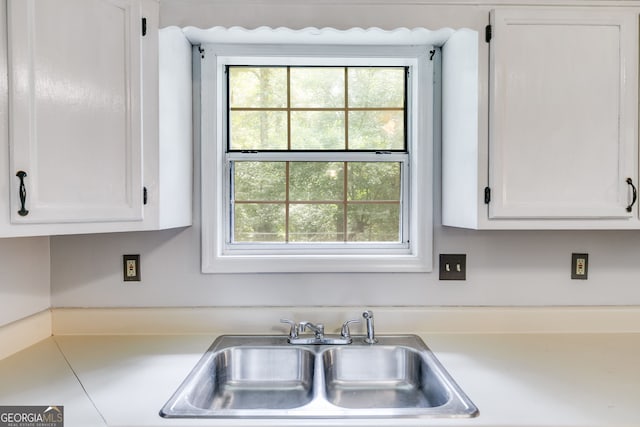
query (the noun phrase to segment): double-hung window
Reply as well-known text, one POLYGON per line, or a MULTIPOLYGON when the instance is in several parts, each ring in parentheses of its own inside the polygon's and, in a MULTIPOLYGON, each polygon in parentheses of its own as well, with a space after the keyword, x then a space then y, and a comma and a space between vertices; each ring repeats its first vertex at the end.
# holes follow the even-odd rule
POLYGON ((201 93, 203 272, 324 272, 429 271, 431 267, 433 115, 433 48, 424 46, 274 46, 202 45, 201 93))
POLYGON ((228 195, 224 200, 229 217, 226 239, 234 247, 252 250, 257 244, 280 251, 357 247, 397 248, 407 246, 407 197, 402 193, 407 189, 408 153, 406 147, 405 112, 406 67, 333 67, 279 66, 253 67, 227 65, 225 69, 228 101, 225 158, 228 195))

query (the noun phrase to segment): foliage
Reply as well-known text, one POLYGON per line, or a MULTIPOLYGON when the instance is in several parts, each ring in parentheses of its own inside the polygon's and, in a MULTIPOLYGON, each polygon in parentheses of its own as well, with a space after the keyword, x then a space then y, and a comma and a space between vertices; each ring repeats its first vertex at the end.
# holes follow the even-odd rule
MULTIPOLYGON (((259 151, 318 150, 322 151, 359 150, 405 150, 405 68, 330 67, 229 67, 230 131, 229 149, 259 151)), ((401 162, 370 161, 330 162, 329 161, 233 161, 233 185, 234 241, 241 242, 395 242, 400 240, 401 216, 401 162)))

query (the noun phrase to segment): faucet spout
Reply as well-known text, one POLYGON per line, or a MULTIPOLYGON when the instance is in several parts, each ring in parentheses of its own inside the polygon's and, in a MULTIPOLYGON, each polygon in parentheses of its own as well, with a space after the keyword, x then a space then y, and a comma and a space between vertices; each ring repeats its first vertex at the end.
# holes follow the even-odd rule
POLYGON ((311 330, 315 335, 316 338, 320 340, 323 339, 324 335, 324 325, 322 324, 314 324, 310 322, 309 322, 304 321, 299 323, 299 333, 302 333, 307 329, 311 330))
POLYGON ((375 338, 375 334, 373 318, 373 313, 370 309, 362 313, 362 315, 366 322, 366 327, 367 335, 364 341, 369 344, 374 344, 379 341, 375 338))

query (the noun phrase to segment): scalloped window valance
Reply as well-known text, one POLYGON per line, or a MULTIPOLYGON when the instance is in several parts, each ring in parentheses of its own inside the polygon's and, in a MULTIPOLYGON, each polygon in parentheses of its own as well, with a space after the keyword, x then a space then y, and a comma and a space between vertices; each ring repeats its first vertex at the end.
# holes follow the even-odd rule
POLYGON ((456 31, 471 31, 469 30, 454 30, 450 28, 444 28, 436 30, 430 30, 423 28, 399 28, 391 30, 385 30, 374 27, 365 29, 361 28, 353 28, 346 30, 341 30, 333 28, 316 28, 292 29, 283 27, 273 28, 264 26, 253 29, 248 29, 240 27, 225 27, 218 26, 207 29, 202 29, 194 27, 187 27, 182 30, 192 44, 216 43, 231 44, 298 44, 321 45, 425 45, 442 46, 456 31))

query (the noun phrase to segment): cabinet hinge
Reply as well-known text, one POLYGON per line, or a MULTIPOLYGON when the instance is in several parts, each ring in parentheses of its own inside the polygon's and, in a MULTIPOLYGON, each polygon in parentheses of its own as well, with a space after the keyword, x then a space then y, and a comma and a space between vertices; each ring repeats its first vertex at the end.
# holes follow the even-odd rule
POLYGON ((146 36, 147 32, 147 19, 148 18, 144 17, 142 19, 142 36, 146 36))
POLYGON ((143 205, 146 205, 147 203, 147 198, 148 200, 147 193, 147 188, 145 187, 143 187, 143 205))
POLYGON ((491 25, 487 25, 485 28, 485 40, 488 44, 491 41, 492 37, 492 27, 491 25))
POLYGON ((485 204, 489 204, 491 200, 491 191, 490 187, 485 187, 484 192, 484 202, 485 204))

